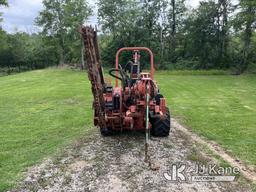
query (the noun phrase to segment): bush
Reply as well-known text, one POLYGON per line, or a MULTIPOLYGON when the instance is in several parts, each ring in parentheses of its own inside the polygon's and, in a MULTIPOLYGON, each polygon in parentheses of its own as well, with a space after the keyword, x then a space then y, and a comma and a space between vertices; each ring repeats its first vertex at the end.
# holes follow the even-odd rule
POLYGON ((171 71, 158 71, 159 74, 178 75, 225 75, 229 74, 229 72, 224 70, 173 70, 171 71))
POLYGON ((178 59, 176 63, 167 62, 163 62, 162 65, 161 63, 158 69, 165 70, 186 70, 184 69, 191 70, 198 69, 200 68, 200 64, 198 60, 196 59, 187 60, 183 59, 178 59))

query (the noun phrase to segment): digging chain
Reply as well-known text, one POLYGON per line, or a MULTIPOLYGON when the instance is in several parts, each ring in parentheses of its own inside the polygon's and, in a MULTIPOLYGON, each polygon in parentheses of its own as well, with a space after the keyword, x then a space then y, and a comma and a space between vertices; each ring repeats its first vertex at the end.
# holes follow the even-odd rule
POLYGON ((100 58, 98 43, 97 38, 97 30, 91 27, 82 27, 80 31, 84 44, 85 63, 87 64, 88 76, 92 86, 92 91, 94 98, 94 102, 93 106, 95 110, 96 115, 98 118, 98 123, 100 127, 106 127, 105 116, 105 112, 104 107, 105 103, 103 95, 105 82, 104 81, 103 71, 102 68, 100 58))

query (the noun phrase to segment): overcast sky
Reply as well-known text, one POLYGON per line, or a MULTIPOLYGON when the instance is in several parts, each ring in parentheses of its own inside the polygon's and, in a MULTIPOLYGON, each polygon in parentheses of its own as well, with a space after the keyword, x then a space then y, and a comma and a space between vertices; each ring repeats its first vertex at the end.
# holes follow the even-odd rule
MULTIPOLYGON (((42 0, 9 0, 9 7, 7 8, 0 8, 0 12, 3 12, 3 16, 4 20, 2 24, 3 29, 9 32, 22 31, 24 31, 30 33, 38 31, 38 28, 34 26, 34 20, 38 14, 40 10, 42 10, 43 6, 42 4, 42 0)), ((187 4, 191 5, 191 6, 195 7, 199 4, 199 0, 187 0, 187 4)), ((90 17, 89 25, 90 24, 94 25, 97 24, 97 16, 92 16, 94 17, 90 17)), ((93 5, 94 0, 90 0, 91 4, 93 5)))

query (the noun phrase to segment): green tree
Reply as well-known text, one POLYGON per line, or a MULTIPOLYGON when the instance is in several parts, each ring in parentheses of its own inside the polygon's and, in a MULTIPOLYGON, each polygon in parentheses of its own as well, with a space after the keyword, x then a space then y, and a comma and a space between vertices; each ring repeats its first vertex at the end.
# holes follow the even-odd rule
POLYGON ((0 5, 4 5, 7 6, 8 4, 7 0, 0 0, 0 5))
POLYGON ((168 22, 167 29, 168 33, 167 37, 169 40, 168 54, 167 58, 174 62, 176 61, 179 55, 180 54, 176 55, 176 50, 180 45, 182 41, 183 43, 184 33, 184 21, 186 18, 186 14, 187 10, 185 4, 185 0, 171 0, 170 3, 170 8, 168 12, 168 22))
POLYGON ((1 29, 0 30, 0 45, 1 43, 0 50, 0 69, 6 67, 6 63, 8 63, 10 55, 9 53, 10 47, 8 41, 8 34, 4 31, 1 29))
POLYGON ((43 2, 44 6, 44 10, 40 12, 40 13, 36 20, 36 25, 43 27, 43 34, 46 36, 55 38, 58 46, 59 54, 59 63, 62 64, 72 61, 72 58, 70 58, 72 47, 79 45, 81 49, 82 45, 81 43, 80 37, 77 32, 78 28, 85 23, 91 13, 91 10, 86 1, 82 0, 44 0, 43 2))
POLYGON ((252 53, 255 48, 253 37, 255 37, 255 7, 255 1, 247 0, 241 0, 238 7, 232 5, 231 0, 210 0, 200 2, 199 8, 191 9, 185 5, 185 0, 143 0, 139 1, 131 0, 99 0, 99 20, 102 25, 103 33, 100 38, 102 50, 102 58, 107 63, 113 63, 115 54, 118 48, 126 46, 146 46, 152 49, 155 54, 156 60, 161 61, 161 67, 165 69, 174 68, 209 69, 213 68, 224 69, 230 68, 235 63, 239 63, 238 65, 242 71, 246 69, 248 65, 256 60, 252 53), (235 16, 236 18, 232 28, 231 16, 235 16))
POLYGON ((159 52, 160 46, 159 42, 161 36, 159 32, 159 27, 158 25, 160 13, 159 9, 160 7, 160 0, 151 1, 147 0, 138 1, 130 0, 100 0, 98 5, 99 7, 99 20, 103 30, 106 40, 100 39, 104 41, 104 45, 108 42, 108 46, 107 46, 103 46, 107 48, 103 50, 102 58, 108 63, 113 63, 115 53, 117 49, 126 46, 145 46, 151 48, 155 52, 159 52))
POLYGON ((168 0, 157 0, 153 1, 147 0, 138 1, 130 0, 100 0, 98 5, 99 9, 99 20, 105 36, 107 40, 105 42, 104 35, 101 39, 105 46, 108 41, 109 45, 103 47, 107 49, 103 51, 103 59, 108 60, 105 62, 109 63, 115 59, 109 55, 114 55, 117 49, 124 46, 145 46, 150 48, 154 51, 156 60, 160 61, 164 63, 165 59, 173 58, 172 54, 175 50, 178 43, 176 43, 177 39, 177 33, 181 33, 181 28, 184 24, 184 17, 185 7, 184 0, 176 0, 175 3, 174 11, 170 10, 171 2, 168 0), (173 11, 175 15, 172 15, 173 11))
POLYGON ((109 64, 113 63, 114 59, 115 53, 119 48, 127 46, 137 46, 144 45, 140 42, 144 40, 143 27, 137 22, 142 18, 140 14, 140 5, 134 1, 130 0, 99 0, 98 6, 99 8, 98 12, 99 20, 100 24, 102 25, 102 29, 105 35, 101 37, 101 41, 104 41, 104 45, 108 42, 107 46, 103 46, 102 58, 104 62, 109 64))
POLYGON ((217 7, 218 5, 218 12, 217 21, 218 29, 217 36, 219 45, 218 52, 218 65, 220 68, 223 67, 228 67, 229 57, 228 53, 229 39, 229 27, 230 29, 229 23, 229 19, 228 21, 229 16, 229 12, 231 8, 231 5, 230 0, 218 0, 217 7))
POLYGON ((241 52, 241 58, 238 64, 238 73, 242 73, 247 69, 249 65, 252 60, 252 41, 253 33, 255 32, 256 24, 256 1, 248 0, 240 0, 239 6, 238 7, 239 13, 237 13, 236 17, 233 22, 234 24, 234 28, 239 32, 240 30, 241 34, 241 39, 243 43, 242 49, 241 52))
POLYGON ((186 51, 186 55, 191 58, 199 60, 199 66, 195 66, 198 68, 208 69, 209 68, 213 68, 217 66, 218 50, 218 26, 217 22, 218 14, 218 6, 213 0, 208 2, 201 2, 199 8, 192 13, 186 23, 186 30, 188 41, 186 51))
POLYGON ((102 26, 102 30, 106 33, 110 33, 115 37, 119 28, 119 22, 117 21, 124 20, 120 18, 123 17, 122 12, 123 10, 121 9, 125 6, 126 2, 125 0, 99 0, 98 5, 99 8, 98 9, 99 22, 102 26))
MULTIPOLYGON (((8 4, 7 0, 0 0, 0 7, 3 6, 8 6, 8 4)), ((2 20, 2 13, 0 11, 0 23, 2 20)))

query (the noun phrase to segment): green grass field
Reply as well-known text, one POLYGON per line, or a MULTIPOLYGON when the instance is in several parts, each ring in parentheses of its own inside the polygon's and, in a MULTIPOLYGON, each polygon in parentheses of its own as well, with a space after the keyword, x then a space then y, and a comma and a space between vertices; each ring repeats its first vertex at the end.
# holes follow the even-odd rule
MULTIPOLYGON (((28 167, 40 162, 44 158, 54 153, 79 137, 85 136, 92 126, 92 97, 90 88, 90 84, 85 73, 68 70, 49 69, 30 72, 0 78, 0 191, 14 186, 15 182, 28 167)), ((178 118, 195 132, 217 142, 222 146, 233 154, 246 162, 250 165, 256 166, 256 80, 256 76, 250 75, 239 76, 215 75, 219 73, 212 73, 192 75, 188 72, 184 74, 180 73, 158 72, 156 78, 160 86, 161 92, 168 98, 168 104, 171 108, 173 116, 178 118)))
POLYGON ((206 76, 202 75, 168 75, 168 72, 163 72, 157 76, 157 77, 162 93, 166 96, 171 109, 173 116, 180 119, 181 122, 190 128, 199 135, 203 136, 210 140, 214 140, 229 152, 233 154, 237 158, 241 159, 249 165, 256 167, 256 84, 256 76, 254 75, 231 76, 225 75, 210 75, 206 76))
POLYGON ((86 131, 92 127, 92 99, 86 74, 81 72, 74 72, 66 70, 46 70, 44 71, 37 71, 24 73, 0 78, 0 85, 1 89, 0 94, 0 191, 13 186, 16 179, 19 178, 20 174, 25 168, 33 165, 54 152, 72 141, 76 138, 86 134, 86 131))

